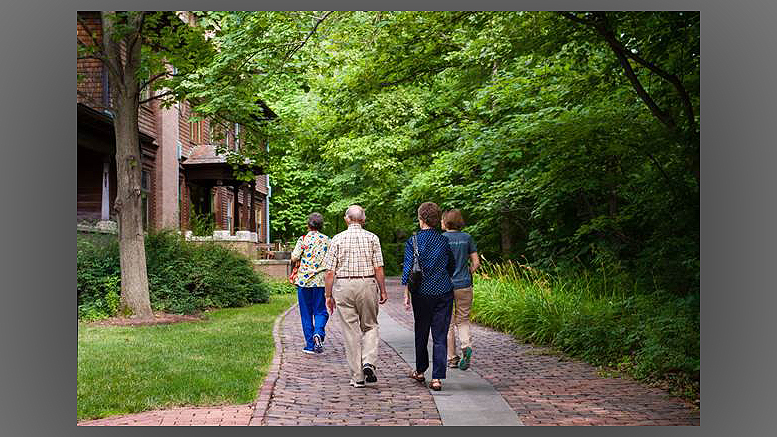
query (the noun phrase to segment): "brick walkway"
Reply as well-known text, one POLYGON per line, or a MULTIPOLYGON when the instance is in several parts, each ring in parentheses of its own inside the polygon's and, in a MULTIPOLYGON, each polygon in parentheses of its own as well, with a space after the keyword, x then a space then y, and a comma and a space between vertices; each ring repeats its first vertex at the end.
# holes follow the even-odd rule
MULTIPOLYGON (((324 354, 302 354, 303 343, 298 308, 294 305, 276 328, 276 355, 254 405, 245 405, 199 408, 184 408, 156 411, 79 423, 87 425, 442 425, 441 419, 430 391, 405 377, 410 367, 382 340, 377 365, 378 382, 360 390, 350 387, 342 337, 336 317, 329 318, 324 354)), ((554 356, 538 354, 536 348, 518 342, 509 336, 478 325, 472 328, 473 348, 472 368, 466 372, 476 372, 491 383, 513 409, 525 425, 700 425, 699 414, 665 392, 628 379, 598 377, 595 367, 579 362, 562 360, 554 356)), ((404 310, 401 287, 395 277, 387 280, 390 301, 380 309, 406 328, 412 329, 412 313, 404 310)))
MULTIPOLYGON (((471 330, 473 346, 473 357, 469 371, 474 371, 490 382, 516 412, 524 425, 700 425, 699 411, 694 412, 680 400, 669 396, 667 392, 629 379, 599 377, 595 367, 582 362, 572 361, 561 361, 558 357, 538 354, 537 348, 519 342, 510 336, 475 324, 471 330)), ((412 313, 406 312, 402 303, 402 292, 397 281, 393 278, 389 282, 389 304, 382 307, 395 320, 412 329, 412 313)))
POLYGON ((406 376, 410 369, 398 354, 381 340, 376 372, 379 381, 360 389, 352 388, 349 384, 350 377, 345 356, 343 337, 336 315, 332 316, 327 324, 324 354, 303 354, 302 349, 304 344, 298 307, 294 307, 283 320, 280 338, 282 353, 278 376, 266 409, 266 413, 262 414, 263 406, 258 404, 256 417, 252 424, 281 425, 442 425, 440 417, 430 392, 406 376))

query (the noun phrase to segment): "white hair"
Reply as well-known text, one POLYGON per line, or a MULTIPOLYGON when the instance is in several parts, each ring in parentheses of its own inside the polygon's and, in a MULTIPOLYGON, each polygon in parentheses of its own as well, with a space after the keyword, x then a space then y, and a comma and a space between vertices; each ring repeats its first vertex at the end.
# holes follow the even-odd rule
POLYGON ((364 210, 361 206, 355 204, 348 207, 345 213, 346 217, 348 217, 351 221, 360 222, 364 222, 366 218, 364 210))

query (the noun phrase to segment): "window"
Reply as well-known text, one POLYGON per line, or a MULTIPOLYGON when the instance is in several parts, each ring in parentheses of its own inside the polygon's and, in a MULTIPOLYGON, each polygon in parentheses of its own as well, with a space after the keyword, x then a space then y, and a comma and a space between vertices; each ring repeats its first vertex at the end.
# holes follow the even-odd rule
POLYGON ((235 134, 235 149, 236 151, 239 150, 240 143, 239 142, 239 134, 240 130, 239 127, 240 127, 238 123, 236 123, 234 124, 235 134))
POLYGON ((202 121, 198 121, 194 122, 190 122, 190 138, 191 142, 196 143, 200 143, 202 140, 202 121))
POLYGON ((150 176, 148 170, 141 170, 141 203, 142 225, 144 231, 148 231, 149 215, 149 204, 150 182, 150 176))

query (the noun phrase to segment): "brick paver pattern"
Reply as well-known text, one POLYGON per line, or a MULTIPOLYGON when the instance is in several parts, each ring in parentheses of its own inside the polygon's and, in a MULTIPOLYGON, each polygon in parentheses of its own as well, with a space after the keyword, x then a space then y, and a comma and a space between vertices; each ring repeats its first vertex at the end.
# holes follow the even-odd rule
MULTIPOLYGON (((344 341, 338 320, 332 317, 327 325, 323 354, 303 354, 304 343, 298 307, 285 316, 280 330, 282 357, 277 381, 262 421, 265 425, 442 425, 441 420, 429 389, 407 377, 411 367, 386 343, 381 340, 376 367, 377 383, 368 383, 365 388, 354 388, 349 385, 350 377, 344 349, 344 341)), ((380 305, 380 311, 384 310, 387 305, 380 305)))
POLYGON ((125 416, 111 417, 95 420, 79 422, 78 426, 171 426, 243 426, 248 425, 254 410, 253 404, 246 405, 233 405, 217 407, 188 407, 151 411, 125 416))
MULTIPOLYGON (((297 306, 286 313, 277 330, 276 356, 267 379, 260 389, 257 404, 194 408, 179 408, 82 422, 78 425, 249 425, 323 425, 442 425, 441 420, 429 389, 408 378, 409 366, 387 343, 381 341, 377 366, 378 382, 359 389, 350 387, 342 335, 336 318, 329 318, 324 354, 309 355, 302 352, 303 339, 297 306)), ((581 362, 538 353, 535 347, 516 341, 512 336, 472 324, 473 355, 471 367, 467 372, 476 372, 491 383, 513 409, 525 425, 700 425, 699 413, 666 392, 626 378, 605 378, 598 376, 595 367, 581 362)), ((412 312, 404 310, 402 286, 397 278, 387 278, 389 301, 379 307, 405 328, 412 330, 412 312)))

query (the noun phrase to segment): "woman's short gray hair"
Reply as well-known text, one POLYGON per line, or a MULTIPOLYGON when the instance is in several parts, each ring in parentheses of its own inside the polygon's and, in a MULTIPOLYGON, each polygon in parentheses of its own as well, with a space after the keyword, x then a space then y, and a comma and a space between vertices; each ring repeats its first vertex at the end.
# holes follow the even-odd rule
POLYGON ((324 221, 324 217, 320 213, 314 212, 309 215, 307 223, 310 228, 320 232, 323 227, 324 221))
POLYGON ((347 208, 345 215, 351 220, 358 222, 364 222, 366 218, 364 209, 358 205, 352 205, 347 208))

